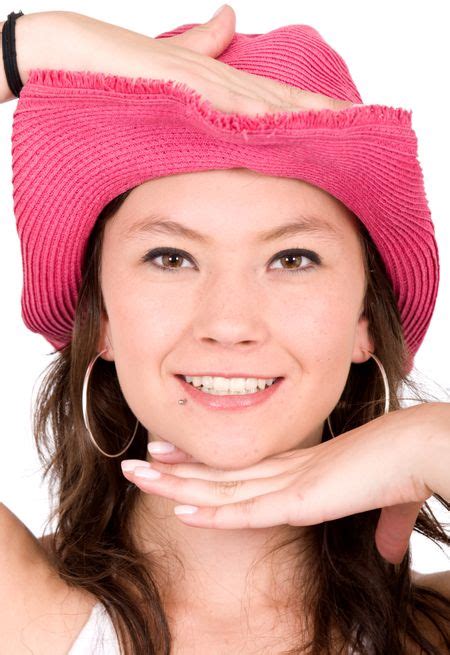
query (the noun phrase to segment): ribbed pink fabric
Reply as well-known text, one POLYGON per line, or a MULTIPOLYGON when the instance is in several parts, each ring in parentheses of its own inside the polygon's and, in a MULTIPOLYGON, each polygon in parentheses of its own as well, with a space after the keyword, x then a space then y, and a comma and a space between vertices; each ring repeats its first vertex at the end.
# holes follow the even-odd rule
MULTIPOLYGON (((152 178, 183 172, 244 167, 269 175, 303 179, 335 196, 357 215, 369 231, 384 260, 394 290, 410 355, 405 368, 410 372, 414 356, 425 335, 435 305, 439 279, 438 251, 417 153, 417 137, 411 125, 411 110, 381 105, 358 106, 339 111, 315 110, 253 116, 223 113, 187 85, 172 81, 124 77, 83 71, 33 69, 21 92, 14 114, 12 140, 13 188, 14 207, 23 260, 22 316, 27 328, 44 336, 57 350, 70 342, 81 276, 81 262, 87 240, 101 209, 115 196, 152 178)), ((293 24, 262 34, 236 33, 231 43, 218 59, 234 67, 303 89, 356 103, 363 103, 343 59, 311 26, 293 24)), ((197 24, 186 24, 155 38, 165 38, 183 32, 197 24)))

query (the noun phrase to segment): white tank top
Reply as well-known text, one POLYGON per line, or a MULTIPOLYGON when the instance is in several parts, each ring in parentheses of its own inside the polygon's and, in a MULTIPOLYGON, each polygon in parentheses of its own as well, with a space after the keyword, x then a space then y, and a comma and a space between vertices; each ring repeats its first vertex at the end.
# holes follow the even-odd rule
MULTIPOLYGON (((89 617, 67 655, 120 655, 119 645, 116 633, 113 624, 105 607, 99 600, 94 606, 89 617)), ((357 651, 349 651, 349 655, 358 655, 357 651)))
POLYGON ((116 633, 110 617, 103 604, 99 600, 94 606, 88 619, 68 653, 68 655, 120 655, 119 645, 116 633))

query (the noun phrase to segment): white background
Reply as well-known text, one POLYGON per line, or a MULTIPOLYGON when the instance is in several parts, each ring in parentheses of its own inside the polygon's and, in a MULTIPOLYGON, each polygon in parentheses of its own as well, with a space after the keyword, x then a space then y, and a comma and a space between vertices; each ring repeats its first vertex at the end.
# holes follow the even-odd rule
MULTIPOLYGON (((288 24, 310 24, 344 58, 365 104, 384 104, 413 110, 412 120, 419 142, 419 159, 425 176, 425 187, 436 230, 441 260, 441 281, 438 299, 432 322, 415 362, 415 377, 441 401, 450 401, 450 363, 448 337, 450 329, 450 242, 448 190, 450 139, 447 96, 450 43, 448 37, 448 22, 444 17, 445 3, 432 3, 379 0, 374 4, 346 0, 294 3, 289 0, 277 0, 276 4, 235 0, 230 3, 236 13, 236 32, 263 33, 288 24)), ((47 484, 43 482, 31 430, 31 407, 41 374, 50 360, 52 348, 42 337, 27 330, 21 320, 22 264, 12 202, 11 135, 13 113, 17 104, 15 99, 0 105, 0 136, 2 147, 0 154, 0 272, 2 304, 0 327, 0 405, 2 421, 1 499, 38 537, 42 534, 49 507, 47 484)), ((202 23, 209 20, 221 2, 169 0, 161 4, 149 2, 106 3, 95 0, 71 2, 61 0, 56 6, 42 2, 3 3, 2 20, 11 12, 74 11, 154 37, 184 23, 202 23)), ((450 549, 441 550, 422 536, 414 533, 411 538, 413 569, 424 573, 450 569, 450 549)), ((438 519, 449 522, 449 514, 432 498, 430 504, 438 519)))

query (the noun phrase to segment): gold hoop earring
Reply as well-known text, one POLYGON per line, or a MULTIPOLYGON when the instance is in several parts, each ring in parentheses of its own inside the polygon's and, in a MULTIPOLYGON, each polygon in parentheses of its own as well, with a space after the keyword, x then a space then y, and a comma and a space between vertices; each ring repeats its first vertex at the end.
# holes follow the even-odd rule
POLYGON ((109 454, 99 447, 94 438, 90 428, 89 420, 87 410, 87 393, 89 380, 91 372, 96 360, 109 349, 106 348, 97 355, 96 357, 92 359, 87 368, 83 383, 82 396, 82 410, 85 427, 94 446, 105 456, 111 458, 115 458, 123 454, 130 446, 136 434, 139 422, 137 418, 135 430, 130 440, 124 448, 118 453, 114 455, 109 454))

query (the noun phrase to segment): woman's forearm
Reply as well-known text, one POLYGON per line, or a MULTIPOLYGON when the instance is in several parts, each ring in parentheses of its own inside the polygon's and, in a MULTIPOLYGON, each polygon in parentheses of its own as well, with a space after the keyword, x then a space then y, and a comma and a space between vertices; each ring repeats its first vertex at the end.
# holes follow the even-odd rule
MULTIPOLYGON (((74 57, 69 45, 68 54, 63 44, 63 27, 68 24, 66 12, 60 11, 50 11, 25 14, 16 19, 15 28, 15 35, 17 62, 20 77, 24 85, 28 79, 30 69, 37 68, 64 68, 64 64, 70 55, 74 57)), ((7 83, 3 60, 2 43, 0 39, 0 49, 1 53, 0 64, 0 102, 5 102, 15 98, 7 83)), ((6 19, 0 25, 0 29, 3 30, 6 19)))
MULTIPOLYGON (((35 68, 44 69, 58 69, 109 73, 119 75, 147 75, 155 57, 154 52, 147 52, 152 38, 126 29, 76 12, 62 11, 49 11, 26 14, 16 19, 15 28, 16 56, 19 75, 24 85, 28 79, 30 70, 35 68)), ((0 60, 0 102, 4 102, 15 98, 7 83, 2 54, 0 60)), ((4 26, 6 19, 0 25, 1 30, 4 26)), ((0 51, 2 46, 0 38, 0 51)))
MULTIPOLYGON (((98 72, 122 76, 139 77, 160 77, 165 68, 161 69, 159 62, 159 49, 161 45, 156 39, 140 33, 75 12, 63 11, 50 11, 29 14, 21 16, 16 20, 15 28, 17 64, 21 80, 25 84, 28 79, 29 71, 35 68, 98 72)), ((1 57, 0 86, 0 103, 15 98, 8 86, 1 57)), ((189 62, 197 55, 191 54, 189 58, 189 62)), ((164 62, 168 57, 163 53, 164 62)), ((0 26, 3 30, 4 20, 0 26)))

